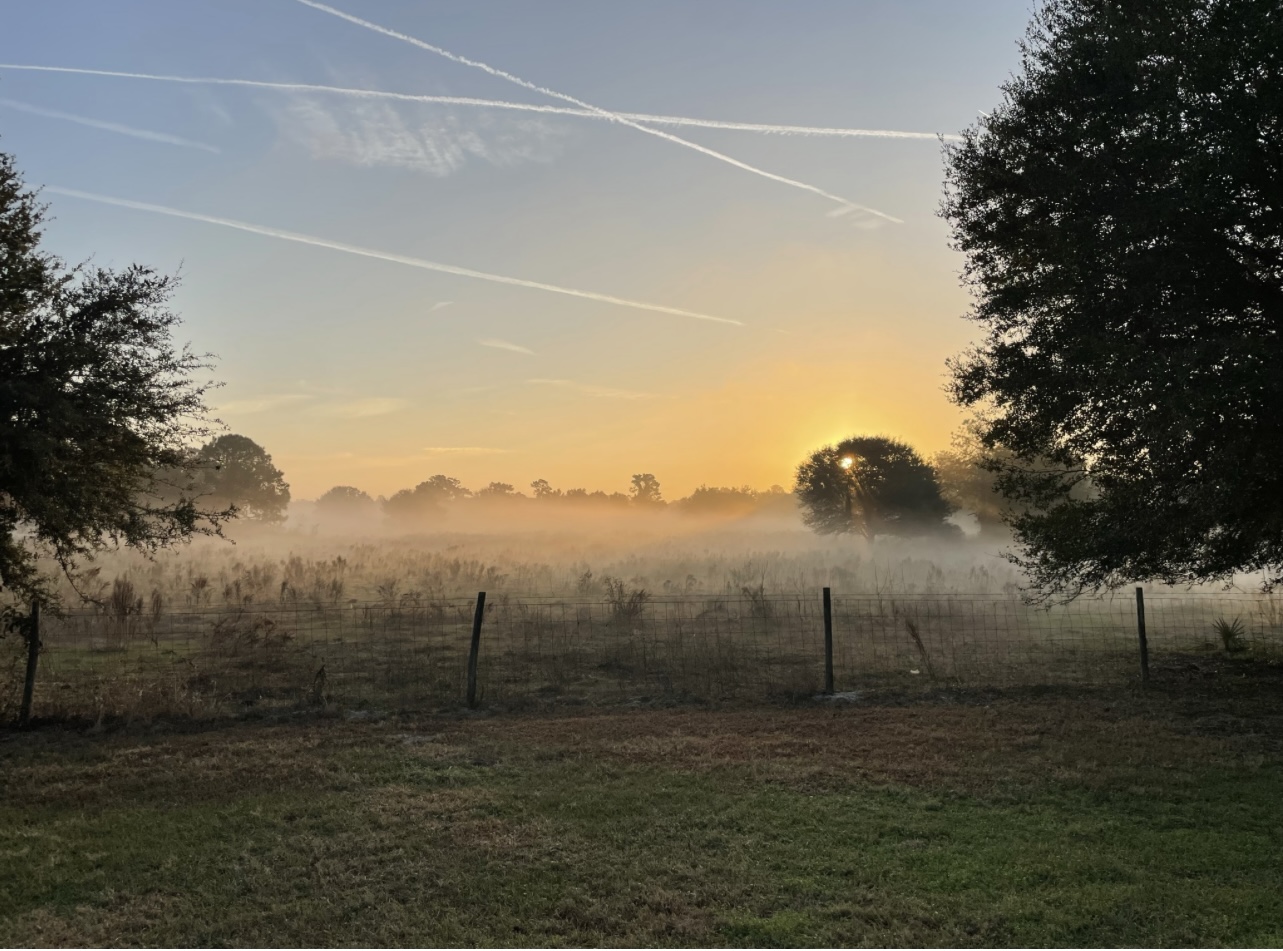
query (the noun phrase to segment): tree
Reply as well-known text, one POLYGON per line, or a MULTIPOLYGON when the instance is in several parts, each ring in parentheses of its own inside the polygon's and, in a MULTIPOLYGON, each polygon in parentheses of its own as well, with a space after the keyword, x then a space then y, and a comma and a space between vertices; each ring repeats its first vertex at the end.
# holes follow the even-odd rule
POLYGON ((634 474, 631 479, 630 494, 634 503, 642 506, 663 504, 659 480, 653 474, 644 473, 642 474, 634 474))
POLYGON ((443 475, 435 475, 410 489, 400 490, 384 503, 385 514, 394 519, 420 522, 443 515, 446 507, 452 502, 471 496, 470 491, 465 488, 459 480, 443 475))
POLYGON ((999 467, 997 487, 1025 509, 1010 520, 1020 550, 1013 556, 1044 594, 1066 596, 1141 580, 1190 583, 1261 570, 1267 588, 1283 579, 1283 103, 1283 16, 1274 0, 1169 0, 1163 3, 1108 3, 1101 0, 1048 0, 1036 16, 1024 43, 1021 72, 1004 86, 1001 105, 947 150, 946 196, 941 211, 952 227, 953 245, 967 256, 963 277, 975 296, 970 316, 984 331, 980 344, 951 362, 953 399, 986 410, 983 443, 1012 450, 1019 463, 999 467), (1087 478, 1095 489, 1084 496, 1071 491, 1087 478))
POLYGON ((120 271, 71 267, 39 247, 46 208, 24 184, 11 156, 0 154, 0 590, 3 618, 12 626, 23 622, 20 603, 55 602, 51 580, 39 570, 38 558, 49 555, 74 582, 76 568, 99 551, 124 545, 149 553, 199 534, 215 534, 233 512, 198 505, 195 478, 202 465, 193 452, 194 444, 212 434, 204 397, 213 384, 193 378, 210 367, 207 358, 175 346, 171 336, 181 319, 166 307, 177 280, 136 264, 120 271))
POLYGON ((245 436, 224 433, 199 449, 198 460, 201 464, 202 483, 212 502, 227 507, 235 506, 241 517, 267 523, 283 521, 290 499, 289 485, 284 481, 283 473, 273 465, 271 456, 257 443, 245 436))
POLYGON ((476 498, 489 500, 500 499, 510 499, 522 497, 511 484, 499 482, 492 482, 476 493, 476 498))
POLYGON ((562 498, 563 494, 560 490, 554 489, 548 481, 544 479, 538 479, 533 481, 530 485, 533 492, 533 497, 538 500, 548 500, 562 498))
POLYGON ((1000 454, 986 449, 980 438, 981 423, 973 420, 953 435, 950 449, 939 452, 933 457, 932 464, 944 498, 957 510, 963 510, 975 516, 982 533, 1000 532, 1005 530, 1004 516, 1011 512, 1011 506, 998 491, 997 474, 992 466, 996 462, 1005 465, 1015 461, 1008 452, 1000 454))
POLYGON ((333 487, 321 496, 316 503, 318 512, 327 517, 346 520, 360 519, 372 516, 376 510, 376 502, 364 491, 352 486, 345 485, 333 487))
POLYGON ((732 517, 749 515, 758 507, 759 495, 748 486, 738 488, 726 487, 712 487, 701 485, 693 491, 691 495, 677 503, 683 513, 692 515, 732 517))
POLYGON ((870 539, 879 534, 914 535, 937 533, 956 533, 956 527, 944 521, 953 508, 943 497, 934 472, 908 444, 883 436, 857 436, 815 451, 797 469, 796 491, 805 524, 819 534, 858 533, 870 539))

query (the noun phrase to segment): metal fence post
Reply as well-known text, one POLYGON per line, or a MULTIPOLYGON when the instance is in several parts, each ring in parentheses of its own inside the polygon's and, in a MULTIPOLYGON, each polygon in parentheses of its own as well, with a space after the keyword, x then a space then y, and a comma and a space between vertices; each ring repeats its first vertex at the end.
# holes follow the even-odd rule
POLYGON ((477 679, 477 668, 481 630, 483 621, 486 593, 483 591, 478 593, 471 636, 471 641, 467 671, 467 706, 473 709, 476 705, 477 679))
POLYGON ((40 636, 40 602, 36 601, 32 604, 28 637, 28 652, 24 685, 18 721, 19 727, 26 727, 30 717, 39 653, 41 647, 40 636))
POLYGON ((831 592, 830 587, 823 587, 824 638, 825 664, 825 683, 824 692, 828 695, 834 694, 833 641, 831 592))
POLYGON ((1150 676, 1144 600, 1143 587, 1137 586, 1135 590, 1137 615, 1137 623, 1142 683, 1148 684, 1150 676))

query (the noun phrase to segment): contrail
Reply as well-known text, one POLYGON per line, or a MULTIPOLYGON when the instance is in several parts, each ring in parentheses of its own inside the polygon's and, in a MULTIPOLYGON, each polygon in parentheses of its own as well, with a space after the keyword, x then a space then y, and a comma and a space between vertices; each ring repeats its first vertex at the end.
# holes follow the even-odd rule
MULTIPOLYGON (((305 92, 422 103, 455 105, 571 116, 610 121, 607 115, 584 109, 465 97, 422 95, 316 84, 275 82, 209 77, 194 77, 78 68, 13 64, 0 64, 0 69, 61 73, 188 84, 237 86, 291 92, 305 92)), ((829 137, 878 138, 932 140, 961 140, 959 135, 907 131, 739 122, 641 113, 619 112, 614 115, 640 123, 705 128, 766 134, 829 137)))
POLYGON ((67 121, 89 127, 149 141, 204 150, 217 154, 221 151, 215 146, 164 133, 141 129, 124 125, 63 112, 13 100, 0 98, 0 105, 30 114, 67 121))
POLYGON ((523 287, 636 309, 743 327, 742 321, 649 303, 480 271, 377 250, 236 220, 210 216, 169 207, 54 186, 45 186, 43 190, 51 193, 109 205, 213 224, 247 232, 428 270, 502 284, 523 287))
POLYGON ((453 62, 479 69, 491 75, 547 96, 562 100, 599 116, 696 151, 756 175, 818 195, 845 207, 859 210, 894 223, 903 223, 902 220, 872 208, 864 206, 814 186, 764 170, 661 130, 655 129, 565 94, 535 84, 487 64, 464 57, 411 36, 379 25, 313 0, 294 0, 299 3, 326 13, 367 29, 402 41, 441 56, 453 62))

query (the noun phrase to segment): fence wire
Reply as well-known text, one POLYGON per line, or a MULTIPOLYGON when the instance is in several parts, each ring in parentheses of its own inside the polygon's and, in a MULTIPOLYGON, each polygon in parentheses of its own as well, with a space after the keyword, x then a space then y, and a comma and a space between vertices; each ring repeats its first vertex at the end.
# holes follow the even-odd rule
MULTIPOLYGON (((459 706, 463 699, 475 601, 408 597, 377 602, 250 604, 186 611, 75 613, 45 618, 34 714, 39 716, 210 715, 254 708, 328 706, 350 709, 439 709, 459 706)), ((598 600, 494 597, 486 604, 478 662, 479 702, 501 705, 756 700, 806 697, 821 691, 824 681, 824 625, 821 595, 770 595, 748 591, 742 595, 598 600)), ((1122 595, 1045 608, 994 595, 837 595, 832 600, 834 676, 838 692, 887 685, 1121 684, 1139 679, 1136 601, 1122 595)), ((1152 671, 1186 668, 1212 656, 1274 657, 1283 653, 1283 597, 1148 596, 1144 605, 1152 671)), ((0 713, 11 715, 21 692, 24 653, 17 637, 1 642, 0 713)))

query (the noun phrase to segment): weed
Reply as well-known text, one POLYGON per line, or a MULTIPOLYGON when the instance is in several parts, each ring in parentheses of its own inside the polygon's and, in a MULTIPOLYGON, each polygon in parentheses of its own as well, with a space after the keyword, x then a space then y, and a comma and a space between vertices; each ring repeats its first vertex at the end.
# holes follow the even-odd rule
POLYGON ((1246 632, 1241 618, 1235 617, 1231 622, 1222 617, 1214 621, 1213 628, 1220 639, 1226 654, 1233 654, 1245 651, 1248 647, 1243 642, 1243 638, 1246 632))
POLYGON ((610 606, 612 620, 623 622, 635 621, 641 617, 650 598, 650 594, 643 588, 628 589, 623 579, 606 576, 601 580, 605 591, 605 601, 610 606))

